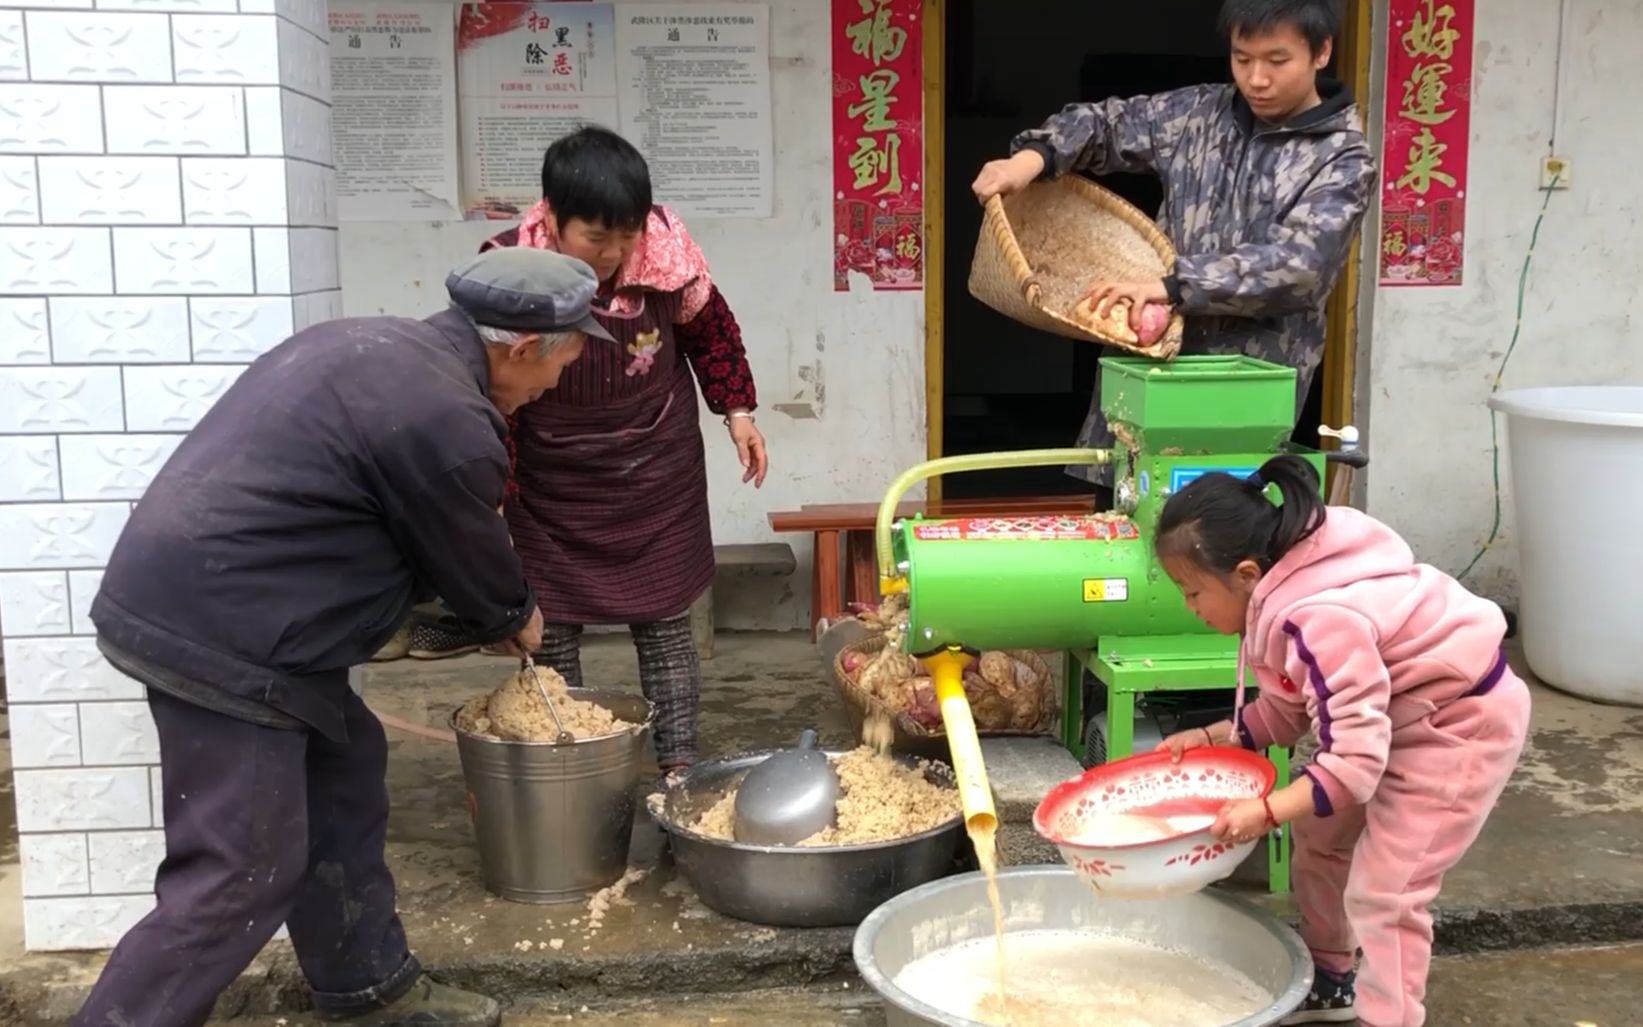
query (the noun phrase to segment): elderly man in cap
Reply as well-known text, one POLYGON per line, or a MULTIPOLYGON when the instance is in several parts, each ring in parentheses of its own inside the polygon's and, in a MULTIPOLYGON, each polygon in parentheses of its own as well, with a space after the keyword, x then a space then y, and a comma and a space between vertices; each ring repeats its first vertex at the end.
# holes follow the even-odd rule
POLYGON ((157 876, 158 907, 123 938, 74 1024, 175 1027, 204 1024, 217 998, 284 923, 321 1016, 371 1025, 490 1025, 500 1021, 497 1002, 430 981, 408 950, 384 853, 388 807, 385 734, 347 680, 398 627, 416 600, 438 594, 477 636, 523 655, 540 645, 543 618, 500 515, 508 467, 503 418, 554 386, 590 336, 611 338, 588 314, 598 281, 587 264, 550 251, 508 247, 481 255, 447 277, 452 308, 421 321, 389 317, 338 320, 304 329, 253 363, 177 449, 134 512, 117 545, 90 613, 111 665, 145 685, 160 743, 166 855, 157 876))

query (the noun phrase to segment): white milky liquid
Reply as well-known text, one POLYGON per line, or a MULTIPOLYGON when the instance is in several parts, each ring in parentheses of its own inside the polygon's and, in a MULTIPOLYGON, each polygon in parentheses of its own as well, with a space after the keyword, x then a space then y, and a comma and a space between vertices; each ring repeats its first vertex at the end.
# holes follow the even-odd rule
POLYGON ((1101 813, 1091 815, 1082 822, 1076 834, 1068 840, 1076 844, 1098 847, 1146 843, 1210 828, 1216 816, 1208 814, 1183 814, 1160 817, 1153 817, 1124 813, 1101 813))
POLYGON ((895 978, 895 984, 912 996, 947 1013, 998 1027, 1222 1027, 1261 1010, 1273 1000, 1270 994, 1234 969, 1190 955, 1128 939, 1084 931, 1042 930, 1007 934, 1006 946, 1009 1021, 1002 1018, 997 1001, 997 950, 991 937, 977 939, 930 954, 908 965, 895 978))

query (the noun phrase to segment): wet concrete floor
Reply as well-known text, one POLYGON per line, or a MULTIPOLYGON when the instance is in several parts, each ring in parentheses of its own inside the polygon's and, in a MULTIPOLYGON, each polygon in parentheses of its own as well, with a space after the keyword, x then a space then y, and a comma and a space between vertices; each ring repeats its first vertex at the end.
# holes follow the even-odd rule
MULTIPOLYGON (((708 910, 659 854, 661 836, 653 829, 636 831, 632 860, 646 871, 595 930, 585 903, 528 907, 494 899, 482 889, 455 745, 391 730, 389 859, 401 888, 401 909, 413 947, 425 963, 456 983, 510 995, 560 995, 573 1006, 607 1007, 618 996, 792 988, 844 981, 852 975, 848 930, 773 930, 724 918, 708 910)), ((1438 902, 1438 945, 1445 952, 1643 940, 1643 711, 1598 706, 1537 687, 1533 737, 1518 774, 1479 842, 1449 878, 1438 902)), ((827 746, 851 745, 847 721, 812 644, 803 635, 726 634, 704 669, 702 735, 704 756, 784 744, 804 726, 815 726, 827 746)), ((452 708, 501 682, 513 669, 506 660, 475 656, 433 663, 407 660, 370 669, 365 697, 381 712, 426 726, 443 726, 452 708)), ((98 954, 23 954, 15 857, 0 869, 0 1009, 9 998, 30 1011, 74 1009, 102 963, 98 954)), ((275 942, 225 1001, 225 1012, 246 1016, 301 1008, 300 981, 287 945, 275 942)), ((589 638, 584 658, 586 680, 595 687, 638 690, 633 650, 626 635, 589 638)), ((1481 1023, 1573 1024, 1575 1016, 1545 1020, 1476 1020, 1481 1023)), ((1473 993, 1480 1001, 1500 989, 1480 986, 1473 993)), ((10 790, 8 773, 0 779, 0 802, 10 790)))

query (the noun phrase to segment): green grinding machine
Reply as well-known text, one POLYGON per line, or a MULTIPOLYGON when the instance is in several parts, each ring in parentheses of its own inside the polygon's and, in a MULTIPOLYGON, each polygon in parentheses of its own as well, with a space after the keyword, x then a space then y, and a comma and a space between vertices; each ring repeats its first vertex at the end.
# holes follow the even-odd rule
MULTIPOLYGON (((912 467, 892 483, 879 510, 875 540, 882 591, 908 593, 902 647, 922 660, 934 681, 970 830, 988 834, 996 822, 984 762, 961 680, 962 669, 980 649, 1060 649, 1066 653, 1061 738, 1074 755, 1084 759, 1083 673, 1086 667, 1106 688, 1105 757, 1123 757, 1133 748, 1137 697, 1148 693, 1231 688, 1235 683, 1238 638, 1215 633, 1190 613, 1180 592, 1153 556, 1151 538, 1167 498, 1207 471, 1249 476, 1274 454, 1289 451, 1310 460, 1322 481, 1326 454, 1290 443, 1295 416, 1296 376, 1294 369, 1239 355, 1183 357, 1164 363, 1135 358, 1102 359, 1101 404, 1120 446, 1111 450, 1070 449, 949 457, 912 467), (1113 465, 1115 511, 1086 515, 894 520, 899 500, 916 482, 940 475, 973 470, 1080 463, 1113 465)), ((1289 839, 1281 832, 1268 847, 1269 888, 1277 893, 1288 890, 1289 839)), ((1343 442, 1327 459, 1363 467, 1355 429, 1319 430, 1343 442)), ((1288 780, 1288 751, 1269 749, 1281 781, 1288 780)))
MULTIPOLYGON (((1101 405, 1122 448, 1053 450, 946 457, 911 468, 893 483, 883 500, 876 531, 877 557, 884 590, 908 592, 905 650, 922 657, 949 650, 1058 649, 1069 652, 1062 739, 1082 756, 1082 663, 1109 692, 1110 756, 1129 752, 1135 695, 1159 691, 1224 688, 1234 685, 1237 638, 1216 634, 1198 620, 1152 554, 1151 537, 1165 500, 1196 477, 1212 470, 1247 477, 1276 452, 1294 452, 1311 461, 1322 479, 1325 453, 1289 443, 1295 417, 1296 373, 1290 368, 1239 355, 1182 357, 1166 363, 1136 358, 1102 359, 1101 405), (1079 463, 1113 463, 1116 510, 1092 515, 893 520, 904 491, 923 479, 961 471, 1079 463)), ((1327 456, 1361 467, 1361 452, 1349 444, 1327 456)), ((1356 441, 1356 431, 1323 432, 1356 441)))

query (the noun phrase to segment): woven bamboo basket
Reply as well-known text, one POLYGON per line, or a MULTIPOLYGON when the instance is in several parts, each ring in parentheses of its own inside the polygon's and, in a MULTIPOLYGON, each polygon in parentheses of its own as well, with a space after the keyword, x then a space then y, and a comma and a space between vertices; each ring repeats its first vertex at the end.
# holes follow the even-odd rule
MULTIPOLYGON (((889 716, 894 730, 893 752, 928 759, 948 759, 949 751, 945 732, 942 726, 926 727, 911 718, 905 711, 888 709, 879 699, 850 680, 844 669, 843 659, 846 652, 856 652, 871 657, 884 649, 887 639, 882 633, 846 646, 834 660, 833 679, 842 699, 855 736, 859 738, 868 712, 880 711, 889 716)), ((1028 665, 1035 673, 1034 687, 1040 690, 1040 713, 1037 723, 1026 729, 990 727, 978 717, 977 732, 980 737, 1030 737, 1052 735, 1059 721, 1060 696, 1053 671, 1038 653, 1028 650, 1008 652, 1012 657, 1028 665)))
POLYGON ((1049 182, 1037 182, 1007 198, 988 199, 967 285, 972 295, 998 312, 1029 326, 1069 338, 1100 343, 1158 359, 1170 359, 1180 350, 1184 320, 1173 310, 1165 334, 1147 346, 1075 322, 1069 313, 1091 283, 1097 281, 1139 281, 1163 278, 1174 267, 1175 249, 1157 226, 1138 209, 1110 191, 1078 175, 1066 175, 1049 182))

